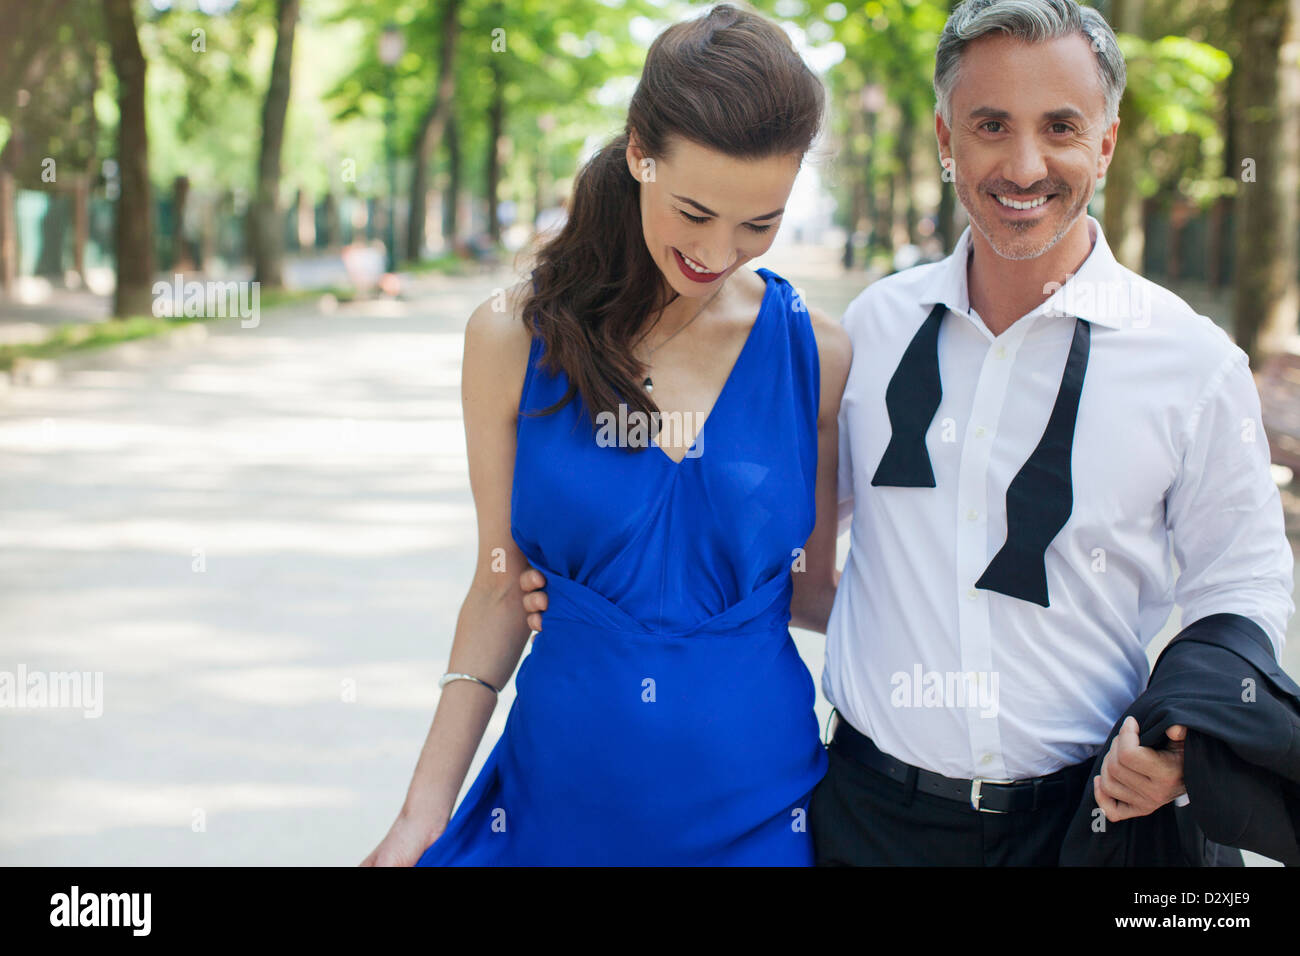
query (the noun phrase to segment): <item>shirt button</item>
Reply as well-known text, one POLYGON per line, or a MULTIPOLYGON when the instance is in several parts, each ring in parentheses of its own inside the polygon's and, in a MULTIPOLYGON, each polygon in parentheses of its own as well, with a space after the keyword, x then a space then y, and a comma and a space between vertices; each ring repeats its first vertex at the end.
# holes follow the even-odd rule
POLYGON ((1006 352, 1004 346, 998 346, 995 351, 995 357, 998 359, 1004 359, 1006 356, 1006 352))
POLYGON ((983 426, 978 426, 975 431, 976 437, 985 437, 987 429, 983 426))
POLYGON ((978 516, 978 512, 975 510, 969 510, 967 514, 967 520, 973 521, 977 520, 978 516))
POLYGON ((967 595, 968 599, 973 601, 977 599, 978 595, 978 591, 973 587, 968 590, 967 595))
POLYGON ((993 761, 994 757, 992 753, 985 753, 981 758, 980 762, 984 765, 990 764, 993 761))

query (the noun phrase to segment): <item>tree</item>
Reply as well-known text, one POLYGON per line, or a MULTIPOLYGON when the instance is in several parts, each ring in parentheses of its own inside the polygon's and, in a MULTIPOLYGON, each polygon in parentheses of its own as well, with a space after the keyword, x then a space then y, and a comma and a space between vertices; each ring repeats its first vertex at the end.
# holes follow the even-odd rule
POLYGON ((442 141, 451 116, 455 89, 454 65, 459 33, 458 0, 444 0, 443 14, 441 20, 438 77, 432 96, 422 117, 416 134, 413 152, 413 171, 408 222, 407 258, 417 262, 422 256, 425 243, 425 227, 429 173, 429 168, 435 145, 442 141))
MULTIPOLYGON (((932 78, 937 41, 951 7, 951 0, 870 0, 862 4, 815 3, 800 20, 810 32, 842 44, 845 59, 827 74, 835 102, 844 103, 847 111, 862 110, 865 116, 832 116, 839 139, 849 150, 836 161, 838 209, 847 211, 848 221, 843 222, 852 239, 860 213, 869 217, 874 244, 890 248, 905 232, 913 242, 921 203, 928 200, 917 191, 932 193, 940 202, 954 187, 943 179, 934 139, 932 78), (916 169, 932 170, 933 182, 925 184, 916 169), (877 87, 883 91, 884 103, 877 92, 863 93, 877 87)), ((953 241, 955 203, 950 195, 938 227, 946 246, 953 241)), ((852 263, 852 252, 846 247, 845 262, 852 263)))
POLYGON ((281 156, 284 138, 285 121, 291 88, 292 55, 295 31, 299 15, 299 0, 278 0, 276 13, 277 35, 274 57, 262 114, 262 138, 259 156, 256 198, 250 217, 250 242, 254 266, 254 279, 266 287, 275 288, 283 285, 282 271, 284 238, 279 197, 281 174, 281 156))
POLYGON ((1285 337, 1295 332, 1300 304, 1300 242, 1296 236, 1300 231, 1300 64, 1295 53, 1300 47, 1300 0, 1239 0, 1234 6, 1234 19, 1240 45, 1236 64, 1238 104, 1235 114, 1235 143, 1240 155, 1240 181, 1235 206, 1235 292, 1234 329, 1236 341, 1254 360, 1281 347, 1285 337))
MULTIPOLYGON (((1107 172, 1104 194, 1103 228, 1116 259, 1123 265, 1135 271, 1142 272, 1145 235, 1142 195, 1138 184, 1139 172, 1145 159, 1138 134, 1142 116, 1135 104, 1134 88, 1130 82, 1123 95, 1119 107, 1119 135, 1112 163, 1107 172)), ((1144 0, 1112 0, 1110 22, 1115 31, 1141 36, 1144 0)))
POLYGON ((23 185, 49 189, 49 178, 41 179, 42 165, 52 152, 46 145, 56 140, 71 147, 56 158, 62 170, 74 171, 75 180, 90 159, 84 144, 94 142, 93 110, 89 109, 95 81, 93 48, 84 19, 85 10, 75 10, 84 16, 65 19, 71 0, 52 0, 41 8, 18 0, 0 0, 0 22, 6 26, 0 34, 0 290, 8 290, 16 277, 18 249, 15 210, 16 188, 23 185))
POLYGON ((152 198, 149 172, 145 98, 146 62, 141 51, 131 0, 104 0, 103 11, 113 67, 117 78, 119 116, 117 142, 117 157, 120 173, 120 191, 116 212, 115 233, 116 283, 112 313, 119 317, 150 312, 154 268, 152 198))

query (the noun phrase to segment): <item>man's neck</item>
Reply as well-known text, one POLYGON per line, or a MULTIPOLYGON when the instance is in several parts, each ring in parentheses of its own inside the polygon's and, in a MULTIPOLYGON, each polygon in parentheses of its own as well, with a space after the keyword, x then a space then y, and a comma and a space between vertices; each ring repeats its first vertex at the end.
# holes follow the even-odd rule
POLYGON ((1034 259, 1010 260, 998 255, 981 233, 972 227, 971 234, 972 254, 967 267, 968 291, 971 306, 994 335, 1000 335, 1019 319, 1032 311, 1049 298, 1053 289, 1058 288, 1088 259, 1093 244, 1086 215, 1081 217, 1065 236, 1044 254, 1034 259))

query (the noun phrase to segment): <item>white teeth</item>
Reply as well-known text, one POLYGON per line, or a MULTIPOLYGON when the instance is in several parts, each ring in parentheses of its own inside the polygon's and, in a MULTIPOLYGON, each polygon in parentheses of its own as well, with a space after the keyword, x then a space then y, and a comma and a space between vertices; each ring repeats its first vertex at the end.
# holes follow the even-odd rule
POLYGON ((679 252, 683 260, 689 266, 696 272, 701 273, 709 274, 710 270, 700 266, 692 260, 679 252))
POLYGON ((1006 198, 1000 195, 996 195, 997 199, 1002 205, 1017 209, 1028 209, 1035 208, 1045 203, 1049 197, 1041 196, 1034 200, 1027 202, 1022 202, 1006 198))

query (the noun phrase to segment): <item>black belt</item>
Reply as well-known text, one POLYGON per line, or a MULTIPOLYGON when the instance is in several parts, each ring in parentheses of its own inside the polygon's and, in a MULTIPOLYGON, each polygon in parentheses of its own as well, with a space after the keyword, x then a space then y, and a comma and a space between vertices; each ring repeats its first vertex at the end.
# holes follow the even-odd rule
POLYGON ((1000 813, 1033 810, 1068 800, 1081 801, 1084 781, 1090 770, 1092 759, 1041 777, 1009 782, 992 782, 979 778, 973 780, 950 778, 906 763, 880 751, 868 737, 862 735, 837 713, 836 727, 829 748, 904 785, 914 774, 916 790, 965 804, 979 811, 1000 813))

